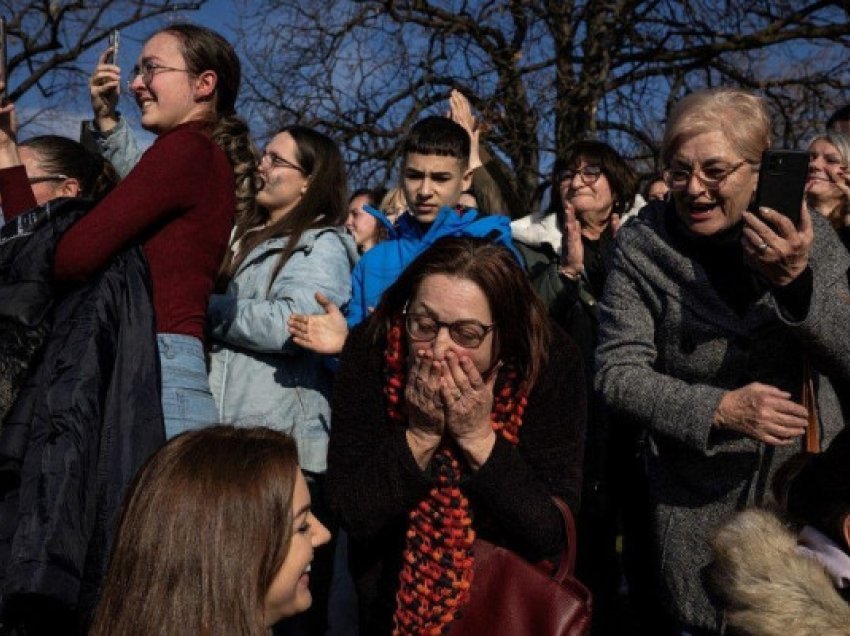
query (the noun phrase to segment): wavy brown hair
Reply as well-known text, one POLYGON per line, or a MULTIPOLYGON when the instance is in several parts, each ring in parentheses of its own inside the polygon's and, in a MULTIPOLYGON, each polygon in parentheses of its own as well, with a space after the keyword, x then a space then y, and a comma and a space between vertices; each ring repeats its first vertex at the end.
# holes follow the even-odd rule
POLYGON ((164 446, 144 465, 126 499, 114 548, 90 636, 163 636, 184 634, 266 636, 268 631, 264 614, 265 596, 286 556, 292 535, 292 501, 298 466, 296 445, 288 435, 268 429, 216 426, 179 435, 164 446))
POLYGON ((255 247, 272 238, 289 237, 288 242, 272 272, 268 285, 269 290, 276 277, 294 250, 302 234, 308 229, 340 226, 346 221, 348 200, 345 167, 337 143, 325 135, 311 128, 295 125, 281 129, 277 134, 289 133, 296 144, 296 160, 308 179, 307 189, 293 209, 277 221, 267 225, 270 216, 268 210, 256 205, 251 214, 237 225, 234 239, 240 241, 240 248, 237 253, 229 251, 220 270, 216 288, 223 292, 247 256, 255 247))
POLYGON ((525 382, 525 391, 530 392, 548 358, 548 350, 551 339, 551 329, 545 306, 533 289, 525 273, 508 249, 481 238, 461 237, 445 237, 436 242, 408 266, 397 280, 384 294, 380 303, 370 319, 369 328, 376 343, 384 343, 389 323, 416 295, 424 279, 429 276, 440 274, 468 280, 476 284, 487 299, 494 320, 496 341, 501 359, 514 365, 525 382))
POLYGON ((216 73, 215 106, 216 118, 211 123, 211 137, 224 151, 233 169, 235 182, 236 222, 251 215, 254 208, 257 189, 256 173, 258 162, 256 149, 251 139, 248 125, 235 113, 235 104, 241 80, 241 64, 233 46, 222 36, 209 28, 187 23, 174 23, 160 32, 171 34, 179 40, 183 57, 188 71, 195 76, 210 69, 216 73))

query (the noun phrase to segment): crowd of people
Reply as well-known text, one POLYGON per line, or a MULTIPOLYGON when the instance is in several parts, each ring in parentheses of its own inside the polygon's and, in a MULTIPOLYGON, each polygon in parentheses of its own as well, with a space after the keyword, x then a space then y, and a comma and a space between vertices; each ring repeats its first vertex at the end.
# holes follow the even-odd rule
POLYGON ((104 52, 89 80, 94 118, 85 124, 88 145, 55 134, 18 141, 14 104, 0 105, 0 604, 0 635, 113 634, 437 635, 458 628, 476 585, 476 539, 484 539, 535 563, 556 565, 571 535, 560 507, 565 503, 577 518, 577 577, 593 592, 593 635, 850 634, 850 434, 850 338, 850 107, 838 111, 810 144, 799 222, 754 202, 763 154, 771 145, 771 121, 762 98, 734 87, 696 91, 672 106, 661 141, 660 172, 641 179, 630 162, 604 141, 580 140, 554 154, 548 210, 526 216, 509 209, 491 173, 480 127, 465 96, 452 92, 447 116, 424 116, 399 140, 401 161, 395 188, 349 188, 341 147, 324 133, 298 124, 280 129, 259 152, 236 110, 241 64, 230 42, 208 28, 177 22, 149 37, 124 83, 157 141, 143 152, 117 108, 123 72, 104 52), (776 598, 776 580, 792 596, 809 604, 776 598))

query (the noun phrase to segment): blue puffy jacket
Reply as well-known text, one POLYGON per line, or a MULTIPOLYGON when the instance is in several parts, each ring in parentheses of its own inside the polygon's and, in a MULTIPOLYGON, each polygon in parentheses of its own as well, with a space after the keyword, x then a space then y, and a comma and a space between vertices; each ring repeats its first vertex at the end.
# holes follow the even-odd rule
POLYGON ((363 255, 352 273, 352 298, 347 316, 349 327, 353 327, 364 319, 378 304, 384 291, 395 282, 403 270, 418 256, 441 238, 448 236, 466 236, 486 238, 511 249, 519 263, 523 262, 512 243, 509 218, 504 216, 485 216, 473 209, 459 211, 448 207, 442 208, 433 223, 424 230, 409 213, 402 214, 394 227, 382 213, 368 206, 363 207, 388 228, 389 238, 378 244, 363 255))

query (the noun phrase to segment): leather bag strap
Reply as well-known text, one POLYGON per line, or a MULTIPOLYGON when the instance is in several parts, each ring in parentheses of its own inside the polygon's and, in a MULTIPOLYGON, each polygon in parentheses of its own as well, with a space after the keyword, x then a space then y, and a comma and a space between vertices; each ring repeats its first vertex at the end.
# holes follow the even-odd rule
POLYGON ((817 403, 811 366, 807 358, 804 363, 804 376, 802 396, 802 405, 808 410, 808 421, 804 438, 804 451, 811 453, 820 453, 821 449, 819 423, 817 407, 817 403))
POLYGON ((565 527, 565 544, 558 568, 552 578, 560 583, 562 583, 573 575, 575 569, 576 555, 576 530, 574 516, 566 503, 559 498, 553 497, 553 502, 559 510, 563 518, 565 527))

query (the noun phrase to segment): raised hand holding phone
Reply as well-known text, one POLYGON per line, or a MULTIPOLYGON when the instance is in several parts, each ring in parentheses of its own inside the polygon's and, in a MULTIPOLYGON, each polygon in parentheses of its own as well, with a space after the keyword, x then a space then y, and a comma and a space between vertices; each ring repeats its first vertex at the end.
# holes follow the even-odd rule
POLYGON ((768 149, 764 152, 759 173, 759 180, 754 202, 749 211, 744 213, 743 247, 748 264, 775 286, 784 286, 796 279, 807 268, 813 235, 810 213, 803 204, 805 182, 808 171, 808 154, 802 151, 768 149))
POLYGON ((116 126, 118 122, 116 111, 120 94, 120 85, 121 81, 120 68, 116 63, 118 61, 119 35, 118 30, 114 30, 110 37, 109 46, 100 56, 96 67, 89 81, 90 95, 95 123, 100 131, 107 132, 116 126))
POLYGON ((768 149, 763 153, 760 166, 758 184, 752 211, 762 208, 771 208, 790 219, 795 226, 799 224, 809 163, 809 157, 806 151, 778 149, 768 149))

